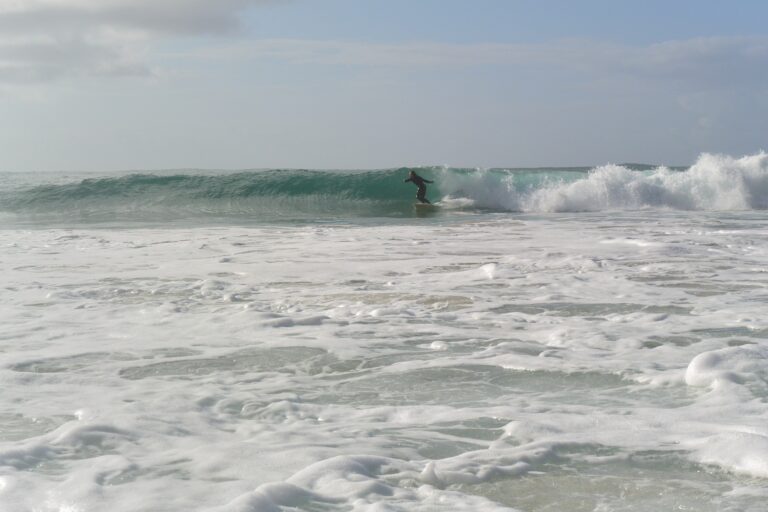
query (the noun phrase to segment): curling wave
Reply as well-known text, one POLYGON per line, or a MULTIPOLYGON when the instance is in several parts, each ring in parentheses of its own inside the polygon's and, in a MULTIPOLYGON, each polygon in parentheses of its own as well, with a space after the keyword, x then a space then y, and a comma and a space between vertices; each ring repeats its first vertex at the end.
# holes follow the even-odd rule
MULTIPOLYGON (((415 188, 402 182, 410 168, 372 171, 273 170, 220 173, 187 172, 151 174, 133 174, 76 180, 71 182, 21 187, 0 191, 0 211, 18 216, 53 216, 64 219, 107 221, 154 221, 201 218, 247 218, 257 220, 292 220, 335 217, 395 217, 412 215, 415 188)), ((428 194, 433 201, 439 200, 445 208, 478 211, 543 212, 573 212, 659 208, 689 210, 747 210, 768 208, 768 155, 764 152, 740 158, 705 153, 690 168, 673 168, 636 165, 608 165, 592 168, 506 169, 464 169, 445 167, 424 167, 416 169, 420 174, 435 181, 428 194)))

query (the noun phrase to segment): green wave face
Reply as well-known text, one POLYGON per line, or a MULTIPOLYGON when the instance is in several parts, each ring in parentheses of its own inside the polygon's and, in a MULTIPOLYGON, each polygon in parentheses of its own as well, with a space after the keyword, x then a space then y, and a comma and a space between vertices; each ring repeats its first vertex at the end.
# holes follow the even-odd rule
POLYGON ((111 178, 88 179, 70 184, 40 186, 29 190, 18 200, 18 204, 41 205, 57 201, 66 202, 91 199, 143 197, 150 199, 154 197, 170 195, 198 200, 213 199, 240 199, 254 197, 280 197, 322 195, 354 198, 387 199, 398 192, 396 171, 366 171, 345 173, 325 171, 287 170, 271 170, 219 175, 191 175, 185 174, 171 175, 135 174, 111 178))
MULTIPOLYGON (((273 170, 217 174, 176 174, 170 175, 138 174, 82 180, 69 183, 41 185, 2 194, 0 198, 0 210, 18 215, 39 217, 54 216, 83 221, 117 222, 122 221, 163 221, 196 218, 238 218, 256 220, 305 220, 314 218, 343 217, 405 216, 411 213, 416 189, 412 184, 402 182, 408 176, 409 168, 395 170, 355 171, 273 170)), ((434 179, 439 168, 417 169, 424 178, 434 179)), ((430 196, 437 198, 437 189, 431 187, 430 196)))

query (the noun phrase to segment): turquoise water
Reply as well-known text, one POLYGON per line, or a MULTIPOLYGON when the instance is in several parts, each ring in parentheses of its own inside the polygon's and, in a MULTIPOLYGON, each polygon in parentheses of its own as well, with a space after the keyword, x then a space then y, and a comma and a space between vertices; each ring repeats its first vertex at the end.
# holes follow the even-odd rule
MULTIPOLYGON (((80 175, 76 174, 6 175, 5 186, 0 195, 0 210, 16 222, 41 222, 132 223, 193 221, 198 223, 305 222, 363 218, 407 218, 414 217, 415 187, 403 181, 411 169, 337 171, 329 170, 184 171, 80 175)), ((418 168, 419 175, 438 182, 429 188, 428 196, 435 202, 451 192, 464 196, 473 190, 451 190, 444 180, 479 181, 487 188, 512 187, 523 192, 554 182, 573 182, 587 175, 588 169, 512 170, 479 170, 444 168, 418 168)), ((489 210, 485 205, 475 203, 451 208, 469 211, 489 210)))

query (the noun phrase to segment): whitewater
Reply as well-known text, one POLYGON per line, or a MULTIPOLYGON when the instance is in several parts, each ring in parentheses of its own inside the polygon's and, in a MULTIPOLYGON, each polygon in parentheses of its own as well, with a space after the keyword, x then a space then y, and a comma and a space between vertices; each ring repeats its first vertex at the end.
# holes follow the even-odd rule
POLYGON ((375 170, 299 170, 0 173, 0 512, 191 511, 217 512, 384 511, 765 511, 768 491, 768 154, 739 157, 704 154, 688 168, 627 164, 591 168, 477 169, 430 167, 375 170), (434 182, 426 195, 440 206, 434 210, 414 210, 415 187, 403 181, 411 169, 434 182))

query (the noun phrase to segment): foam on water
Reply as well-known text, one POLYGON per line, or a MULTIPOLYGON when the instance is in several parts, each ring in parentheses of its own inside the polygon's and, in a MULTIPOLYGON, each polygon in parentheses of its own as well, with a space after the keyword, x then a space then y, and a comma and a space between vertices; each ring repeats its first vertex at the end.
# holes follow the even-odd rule
MULTIPOLYGON (((768 281, 768 213, 758 209, 764 156, 743 159, 703 158, 689 171, 599 169, 567 183, 530 183, 530 198, 559 190, 573 201, 581 194, 614 206, 623 188, 633 202, 651 182, 660 182, 675 197, 704 198, 713 183, 734 194, 709 198, 731 211, 642 210, 556 214, 477 214, 437 219, 414 217, 370 223, 217 225, 105 229, 85 223, 71 228, 0 229, 0 321, 0 511, 184 510, 233 511, 345 510, 652 511, 664 510, 763 511, 768 497, 768 324, 765 318, 768 281), (714 176, 742 177, 742 186, 714 176)), ((466 171, 460 185, 466 189, 483 175, 466 171)))
POLYGON ((440 176, 442 192, 447 194, 447 203, 461 207, 473 206, 510 211, 541 212, 575 212, 653 208, 668 208, 684 210, 738 210, 765 209, 768 205, 768 155, 760 153, 736 159, 728 156, 704 154, 688 170, 671 169, 664 167, 643 171, 638 171, 622 165, 607 165, 595 168, 586 173, 580 169, 552 171, 535 175, 503 174, 485 171, 462 173, 445 172, 440 176))

